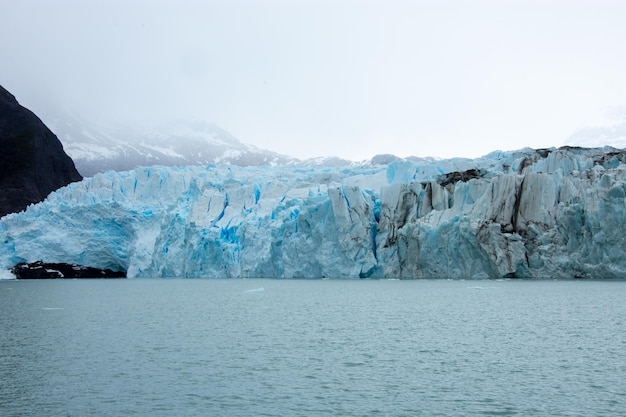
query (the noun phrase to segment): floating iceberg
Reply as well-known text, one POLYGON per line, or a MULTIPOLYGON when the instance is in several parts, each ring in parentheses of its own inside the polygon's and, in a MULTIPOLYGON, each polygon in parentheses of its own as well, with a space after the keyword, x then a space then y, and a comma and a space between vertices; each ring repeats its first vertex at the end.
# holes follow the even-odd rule
POLYGON ((107 172, 64 187, 22 213, 7 215, 0 220, 0 270, 5 271, 22 262, 61 262, 126 272, 128 277, 179 277, 436 278, 491 278, 514 277, 561 278, 626 278, 626 152, 615 149, 559 148, 555 149, 496 152, 476 160, 464 159, 411 161, 401 160, 378 166, 320 168, 214 166, 178 168, 150 167, 124 172, 107 172))

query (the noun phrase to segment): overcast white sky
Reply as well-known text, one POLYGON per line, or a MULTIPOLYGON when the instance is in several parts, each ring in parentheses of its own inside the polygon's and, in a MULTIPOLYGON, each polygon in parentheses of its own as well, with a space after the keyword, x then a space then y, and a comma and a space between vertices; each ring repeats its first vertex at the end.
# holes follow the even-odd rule
POLYGON ((426 156, 479 156, 495 149, 559 146, 580 127, 606 123, 605 115, 615 115, 626 103, 626 1, 586 0, 357 1, 353 0, 175 0, 0 0, 0 84, 16 95, 19 101, 36 112, 46 102, 79 109, 105 121, 119 119, 142 122, 182 118, 211 120, 246 143, 299 157, 335 155, 358 160, 380 153, 426 156))

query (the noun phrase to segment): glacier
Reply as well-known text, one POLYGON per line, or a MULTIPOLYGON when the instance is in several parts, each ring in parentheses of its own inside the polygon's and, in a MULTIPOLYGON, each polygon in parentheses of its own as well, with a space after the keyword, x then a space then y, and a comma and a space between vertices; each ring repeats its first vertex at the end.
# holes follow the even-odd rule
POLYGON ((42 202, 0 219, 0 278, 13 278, 10 269, 21 262, 60 262, 125 272, 129 278, 159 277, 402 278, 626 278, 626 151, 617 149, 564 147, 534 150, 498 151, 477 159, 396 160, 388 164, 344 167, 245 167, 217 165, 202 167, 145 167, 123 172, 107 171, 59 189, 42 202))

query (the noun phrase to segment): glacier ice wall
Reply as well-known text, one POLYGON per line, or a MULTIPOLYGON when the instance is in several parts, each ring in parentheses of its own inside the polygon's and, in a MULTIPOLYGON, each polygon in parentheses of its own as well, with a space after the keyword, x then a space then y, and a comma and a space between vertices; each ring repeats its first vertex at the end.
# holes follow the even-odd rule
POLYGON ((339 168, 251 167, 217 166, 177 168, 152 167, 126 172, 106 172, 60 189, 42 203, 29 207, 25 212, 9 215, 0 220, 0 268, 5 272, 17 263, 38 261, 74 263, 99 268, 127 271, 128 277, 340 277, 453 278, 533 277, 546 278, 626 278, 626 153, 612 148, 598 149, 562 148, 508 152, 495 152, 477 160, 396 161, 386 166, 339 168))

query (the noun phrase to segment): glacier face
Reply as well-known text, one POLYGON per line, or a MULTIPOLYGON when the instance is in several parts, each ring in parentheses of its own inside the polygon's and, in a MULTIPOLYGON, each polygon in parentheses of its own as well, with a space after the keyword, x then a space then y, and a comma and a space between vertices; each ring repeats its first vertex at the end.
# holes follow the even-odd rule
POLYGON ((9 268, 19 263, 37 261, 74 263, 97 268, 127 271, 128 277, 265 277, 482 278, 515 277, 559 278, 626 278, 626 152, 610 148, 598 149, 562 148, 495 152, 477 160, 462 159, 419 161, 398 160, 384 166, 318 168, 213 166, 178 168, 150 167, 124 172, 106 172, 60 189, 42 203, 28 207, 27 211, 0 219, 0 274, 10 278, 9 268))

